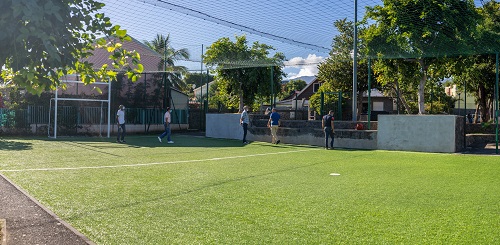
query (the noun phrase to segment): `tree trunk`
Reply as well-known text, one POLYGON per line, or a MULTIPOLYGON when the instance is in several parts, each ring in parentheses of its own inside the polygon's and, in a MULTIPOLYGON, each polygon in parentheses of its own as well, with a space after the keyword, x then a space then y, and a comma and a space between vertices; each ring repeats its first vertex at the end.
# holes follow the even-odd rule
POLYGON ((481 114, 481 121, 483 122, 487 122, 489 119, 487 104, 487 97, 484 85, 479 85, 478 90, 479 97, 479 101, 478 102, 481 114))
POLYGON ((239 87, 239 91, 240 89, 239 96, 239 113, 242 113, 243 111, 244 104, 243 97, 243 83, 241 77, 241 70, 238 71, 239 87))
POLYGON ((479 104, 477 104, 476 107, 474 118, 474 123, 478 123, 479 121, 478 117, 479 113, 479 104))
POLYGON ((395 91, 396 89, 395 93, 397 94, 397 98, 401 101, 401 103, 403 106, 406 112, 406 114, 410 114, 411 112, 411 110, 405 99, 402 95, 399 88, 399 83, 397 79, 394 80, 396 86, 395 91))
POLYGON ((358 121, 360 117, 362 111, 363 97, 363 93, 362 91, 358 91, 357 102, 357 112, 356 121, 358 121))
POLYGON ((418 100, 419 114, 425 114, 425 99, 424 94, 425 90, 425 86, 427 78, 427 77, 426 73, 427 69, 425 65, 424 59, 419 59, 418 61, 422 69, 422 77, 421 77, 418 89, 418 100))

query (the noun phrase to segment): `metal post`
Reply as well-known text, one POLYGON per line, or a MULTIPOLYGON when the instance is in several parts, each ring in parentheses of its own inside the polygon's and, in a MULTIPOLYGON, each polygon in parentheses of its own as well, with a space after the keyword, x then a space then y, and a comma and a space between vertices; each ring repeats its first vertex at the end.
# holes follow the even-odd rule
POLYGON ((55 110, 54 121, 54 138, 57 138, 57 122, 58 106, 58 90, 56 86, 55 95, 55 108, 54 112, 55 110))
POLYGON ((342 91, 338 92, 338 119, 339 121, 342 120, 342 92, 340 92, 342 91))
POLYGON ((274 108, 274 91, 273 76, 273 66, 271 66, 270 69, 271 69, 270 74, 271 91, 271 108, 274 108))
POLYGON ((324 92, 321 92, 320 95, 320 103, 321 101, 320 108, 320 116, 323 116, 324 114, 324 92))
POLYGON ((371 71, 371 59, 368 59, 368 130, 372 129, 371 128, 371 78, 372 80, 371 71))
POLYGON ((108 82, 108 117, 107 134, 107 138, 110 138, 111 122, 111 96, 112 82, 110 79, 108 82))
POLYGON ((297 111, 298 103, 297 98, 298 94, 296 90, 295 93, 295 112, 294 116, 295 118, 293 119, 297 120, 297 111))
POLYGON ((210 77, 209 76, 209 72, 208 67, 206 73, 207 75, 206 80, 207 84, 206 82, 207 86, 206 90, 207 92, 207 104, 209 101, 209 84, 210 80, 209 82, 210 77))
POLYGON ((203 106, 203 68, 203 43, 201 46, 201 52, 200 71, 200 98, 199 102, 200 108, 200 129, 204 128, 203 127, 203 111, 204 113, 203 106))
POLYGON ((499 106, 498 102, 499 90, 499 53, 496 53, 496 74, 495 93, 495 118, 496 128, 495 132, 496 150, 496 154, 498 154, 499 142, 499 134, 498 136, 499 129, 499 125, 498 118, 499 114, 498 112, 499 106))
POLYGON ((357 6, 358 8, 357 0, 355 0, 354 3, 354 34, 353 55, 353 83, 352 102, 352 121, 357 121, 357 6))
MULTIPOLYGON (((464 115, 464 124, 463 139, 464 144, 466 147, 466 136, 465 123, 466 119, 464 115)), ((464 85, 463 83, 464 91, 464 98, 466 98, 466 93, 467 89, 465 88, 467 88, 466 84, 466 80, 464 78, 464 85)), ((466 113, 463 114, 466 115, 466 113)), ((466 106, 465 107, 466 109, 466 106)))
POLYGON ((164 43, 163 58, 163 66, 164 70, 163 75, 164 95, 163 102, 163 109, 166 110, 167 104, 167 85, 166 78, 167 80, 166 73, 166 42, 164 43))

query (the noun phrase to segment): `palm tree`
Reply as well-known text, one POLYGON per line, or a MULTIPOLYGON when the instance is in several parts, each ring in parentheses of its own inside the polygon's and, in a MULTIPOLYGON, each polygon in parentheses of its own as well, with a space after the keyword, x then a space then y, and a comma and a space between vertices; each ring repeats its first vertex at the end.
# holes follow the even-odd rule
POLYGON ((171 46, 170 37, 170 33, 166 37, 161 34, 157 34, 154 40, 150 41, 143 41, 148 47, 162 55, 162 57, 158 65, 158 69, 161 71, 165 71, 165 77, 170 81, 170 85, 182 91, 189 89, 186 83, 183 81, 182 76, 183 74, 187 73, 187 68, 183 66, 176 66, 175 63, 176 61, 184 59, 189 59, 189 51, 185 48, 177 50, 171 46))

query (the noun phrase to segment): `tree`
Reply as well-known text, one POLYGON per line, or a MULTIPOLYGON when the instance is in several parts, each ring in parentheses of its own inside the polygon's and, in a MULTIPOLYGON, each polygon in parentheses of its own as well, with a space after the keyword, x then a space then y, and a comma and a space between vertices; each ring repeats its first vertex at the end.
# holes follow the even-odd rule
MULTIPOLYGON (((490 112, 493 107, 495 82, 496 80, 496 59, 494 54, 484 54, 480 55, 463 56, 456 59, 454 65, 455 70, 453 80, 462 91, 465 90, 472 93, 477 100, 476 114, 475 118, 478 119, 478 112, 480 112, 482 121, 488 121, 492 116, 490 112)), ((478 10, 483 20, 478 27, 480 31, 479 38, 489 40, 500 40, 500 4, 495 1, 489 1, 480 8, 478 10)))
POLYGON ((195 87, 199 87, 201 86, 200 83, 203 85, 211 82, 214 80, 214 76, 209 74, 207 75, 208 74, 196 73, 188 73, 184 76, 183 81, 188 87, 189 89, 190 90, 186 92, 192 92, 192 86, 195 85, 195 87), (208 81, 207 79, 208 77, 208 81))
POLYGON ((253 43, 252 47, 248 47, 246 36, 237 36, 234 43, 228 37, 221 38, 208 47, 203 58, 204 62, 210 66, 216 66, 217 77, 216 76, 220 97, 224 97, 221 93, 227 94, 226 106, 230 107, 238 107, 241 112, 244 104, 251 105, 257 97, 271 97, 271 87, 276 95, 280 90, 281 78, 283 74, 282 69, 282 64, 284 59, 284 55, 278 52, 269 58, 269 50, 275 49, 271 46, 257 42, 253 43), (272 85, 271 82, 271 71, 272 73, 272 85))
POLYGON ((143 41, 148 47, 162 55, 162 57, 158 65, 158 70, 165 71, 165 75, 171 83, 171 87, 172 86, 182 91, 187 91, 187 84, 183 81, 182 76, 183 74, 187 73, 187 68, 183 66, 176 66, 175 63, 180 60, 187 60, 190 56, 189 51, 185 48, 180 49, 176 50, 171 45, 170 35, 168 34, 166 37, 161 34, 157 34, 154 40, 150 41, 143 41))
POLYGON ((287 83, 286 84, 283 89, 284 97, 286 97, 292 94, 296 91, 300 91, 307 86, 307 84, 304 80, 298 79, 294 80, 292 80, 287 83))
MULTIPOLYGON (((332 49, 328 58, 318 66, 318 79, 325 82, 321 87, 325 87, 323 92, 337 92, 341 91, 345 95, 352 94, 353 68, 353 61, 351 57, 352 44, 354 39, 354 23, 345 19, 334 21, 334 25, 338 31, 340 33, 333 38, 332 49)), ((359 60, 358 65, 357 84, 358 92, 357 96, 358 100, 352 103, 358 103, 358 111, 356 112, 359 117, 362 107, 363 92, 367 91, 368 87, 368 68, 366 60, 359 60)), ((312 98, 312 106, 319 109, 319 105, 314 103, 321 101, 316 98, 312 98)), ((371 86, 376 87, 376 83, 375 80, 371 86)), ((363 50, 363 45, 360 43, 360 50, 363 50)), ((313 97, 318 97, 320 93, 316 93, 313 97)))
POLYGON ((23 88, 32 93, 37 94, 55 88, 60 85, 60 79, 63 75, 78 73, 86 85, 99 80, 115 79, 117 74, 113 69, 120 69, 125 66, 127 76, 132 80, 136 81, 143 68, 139 61, 139 53, 123 50, 120 43, 109 40, 105 37, 116 37, 121 41, 131 40, 119 26, 113 26, 108 17, 98 11, 105 5, 93 0, 80 1, 76 0, 26 0, 20 1, 6 0, 0 2, 0 30, 0 43, 2 47, 0 51, 0 66, 4 86, 13 86, 23 88), (103 66, 96 70, 94 66, 86 60, 96 48, 102 48, 107 49, 113 62, 113 67, 103 66), (105 36, 100 39, 96 36, 105 36))
POLYGON ((366 43, 368 54, 373 57, 394 58, 408 58, 419 64, 421 73, 418 89, 418 102, 419 114, 425 114, 424 95, 425 87, 428 77, 428 68, 439 61, 439 57, 466 53, 473 49, 475 44, 474 39, 478 22, 480 18, 475 8, 473 0, 418 0, 414 1, 384 0, 384 6, 368 7, 366 17, 368 23, 375 22, 369 26, 362 37, 366 43))

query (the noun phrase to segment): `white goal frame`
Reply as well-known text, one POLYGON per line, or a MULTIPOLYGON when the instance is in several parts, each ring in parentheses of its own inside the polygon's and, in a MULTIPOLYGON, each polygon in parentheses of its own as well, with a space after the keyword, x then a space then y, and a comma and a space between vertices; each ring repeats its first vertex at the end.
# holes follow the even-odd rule
MULTIPOLYGON (((107 138, 111 138, 110 137, 111 124, 110 126, 111 118, 111 81, 107 82, 95 82, 91 84, 104 85, 108 85, 108 100, 91 99, 71 98, 58 98, 58 88, 56 88, 55 93, 55 98, 51 98, 50 102, 49 111, 48 132, 48 137, 56 139, 57 137, 57 125, 58 101, 83 101, 102 102, 106 102, 108 105, 108 109, 107 132, 107 138), (54 113, 55 111, 54 118, 54 134, 52 137, 50 134, 51 116, 52 100, 54 100, 54 107, 55 105, 54 113)), ((83 81, 66 81, 60 81, 63 83, 73 83, 84 84, 83 81)))

